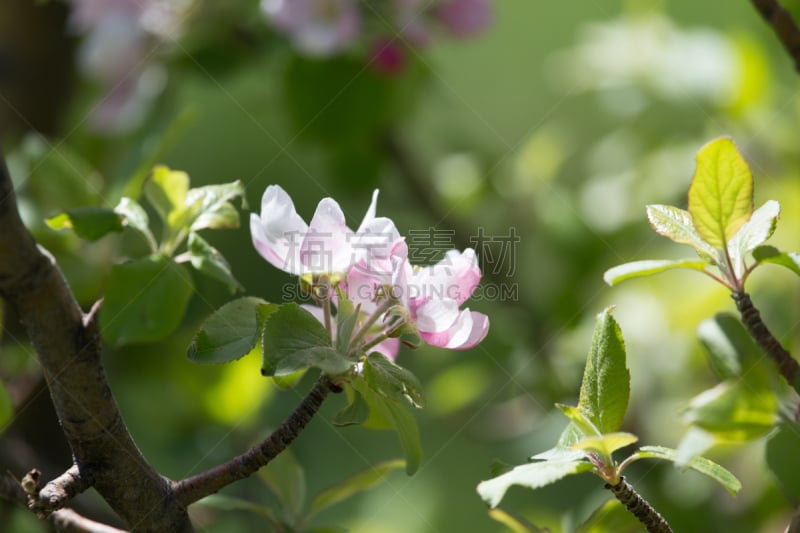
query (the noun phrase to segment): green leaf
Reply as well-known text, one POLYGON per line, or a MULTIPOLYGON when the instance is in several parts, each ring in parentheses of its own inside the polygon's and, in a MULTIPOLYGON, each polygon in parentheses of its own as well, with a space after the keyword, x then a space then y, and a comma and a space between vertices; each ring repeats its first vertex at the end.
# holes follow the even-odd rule
POLYGON ((732 140, 728 138, 718 138, 705 145, 697 154, 697 166, 689 191, 689 201, 688 210, 691 214, 694 225, 701 237, 715 248, 724 249, 729 241, 750 217, 753 211, 753 181, 749 167, 732 140))
POLYGON ((58 230, 68 228, 73 229, 78 236, 89 241, 95 241, 112 232, 121 232, 123 228, 121 216, 110 209, 97 207, 81 207, 70 210, 45 220, 51 228, 58 230))
POLYGON ((377 392, 395 400, 405 399, 415 407, 420 408, 424 407, 425 401, 421 382, 414 374, 378 353, 371 353, 364 361, 364 376, 371 388, 377 392))
POLYGON ((267 485, 281 503, 281 508, 293 519, 299 518, 303 512, 306 496, 306 478, 304 470, 289 449, 285 450, 269 462, 267 466, 259 471, 258 475, 267 485))
POLYGON ((384 481, 388 474, 394 470, 404 467, 405 461, 398 459, 386 461, 371 466, 353 475, 320 493, 314 497, 310 505, 309 514, 315 514, 327 508, 347 499, 361 492, 367 491, 384 481))
POLYGON ((489 517, 504 525, 514 533, 549 533, 550 530, 540 528, 531 523, 523 517, 506 510, 499 508, 495 508, 488 511, 489 517))
POLYGON ((335 416, 333 424, 337 426, 345 426, 363 424, 369 418, 370 410, 368 405, 362 396, 357 390, 350 388, 347 396, 350 396, 348 405, 335 416))
POLYGON ((712 319, 705 320, 698 327, 698 336, 708 355, 711 366, 720 377, 724 379, 732 378, 742 375, 742 362, 748 363, 748 369, 761 358, 761 353, 739 319, 730 313, 719 313, 712 319))
POLYGON ((717 263, 719 255, 715 248, 702 239, 695 228, 691 213, 673 206, 656 204, 647 206, 646 211, 648 220, 651 226, 657 233, 670 239, 675 242, 692 246, 702 258, 717 263))
MULTIPOLYGON (((741 488, 741 483, 730 471, 708 459, 701 457, 695 457, 684 466, 697 472, 705 475, 715 480, 725 487, 734 496, 741 488)), ((634 454, 637 459, 642 458, 654 458, 676 462, 677 458, 677 450, 660 446, 643 446, 634 454)))
POLYGON ((203 324, 188 349, 188 356, 190 360, 199 363, 227 363, 238 359, 249 353, 256 345, 260 335, 261 327, 271 313, 278 309, 278 305, 268 303, 260 298, 252 297, 244 297, 227 303, 213 313, 203 324))
POLYGON ((127 197, 123 197, 113 211, 122 216, 123 225, 130 227, 140 232, 148 243, 152 251, 155 252, 157 248, 156 240, 149 227, 149 218, 146 212, 139 203, 132 199, 127 197))
POLYGON ((278 519, 270 508, 260 505, 258 505, 243 499, 219 494, 213 494, 198 501, 197 504, 203 506, 225 511, 244 511, 256 514, 268 519, 273 524, 279 523, 278 519))
MULTIPOLYGON (((777 421, 777 400, 768 386, 757 387, 755 382, 739 379, 733 379, 725 381, 693 398, 683 416, 687 422, 713 434, 718 438, 733 442, 748 441, 759 437, 769 432, 777 421)), ((750 372, 757 372, 757 368, 750 372)))
POLYGON ((295 387, 306 373, 308 369, 303 369, 286 375, 278 376, 272 376, 273 381, 279 389, 287 390, 295 387))
POLYGON ((800 254, 793 252, 787 253, 781 252, 773 246, 758 246, 753 252, 753 258, 759 263, 771 263, 783 266, 794 272, 795 274, 800 275, 800 254))
POLYGON ((782 488, 796 500, 800 498, 800 471, 797 467, 797 454, 800 449, 800 426, 794 423, 787 422, 778 426, 777 431, 769 437, 766 447, 766 460, 768 467, 779 483, 782 488))
POLYGON ((737 278, 741 278, 745 270, 745 256, 771 237, 775 229, 780 212, 780 205, 775 200, 770 200, 755 211, 750 218, 729 241, 727 246, 731 260, 733 264, 737 278))
POLYGON ((480 483, 477 488, 478 492, 483 500, 487 502, 491 507, 496 507, 500 502, 507 491, 513 484, 534 489, 544 487, 570 475, 591 471, 593 467, 590 463, 583 461, 541 461, 517 466, 510 471, 497 477, 480 483))
POLYGON ((612 308, 608 307, 598 316, 591 347, 587 360, 580 392, 578 407, 601 433, 611 433, 620 429, 627 408, 630 390, 630 376, 626 364, 626 352, 620 328, 611 314, 612 308))
POLYGON ((713 447, 724 441, 713 434, 696 426, 691 426, 681 440, 678 446, 675 461, 676 466, 683 467, 692 459, 705 453, 713 447))
POLYGON ((336 321, 337 325, 336 340, 337 350, 341 353, 346 353, 350 343, 354 329, 360 314, 360 304, 355 308, 346 293, 338 288, 336 288, 337 296, 337 313, 336 321))
POLYGON ((560 436, 555 447, 535 455, 530 458, 532 460, 555 461, 574 461, 582 459, 585 455, 580 451, 573 449, 573 445, 586 436, 572 420, 563 431, 560 436))
POLYGON ((163 165, 157 165, 153 170, 149 180, 144 185, 145 194, 161 218, 170 229, 175 229, 177 215, 185 206, 190 183, 188 173, 181 171, 174 171, 163 165))
POLYGON ((406 472, 409 476, 414 474, 418 469, 421 463, 422 455, 422 450, 418 426, 416 420, 409 410, 401 403, 386 398, 384 404, 388 418, 397 434, 406 458, 406 472))
POLYGON ((622 432, 615 432, 596 437, 587 437, 579 441, 573 445, 573 449, 580 450, 593 451, 598 453, 604 457, 610 459, 613 452, 634 443, 638 441, 638 437, 630 433, 622 432))
POLYGON ((556 407, 560 409, 565 416, 571 421, 571 425, 575 428, 580 437, 574 442, 577 442, 586 437, 593 436, 599 436, 602 434, 593 421, 589 417, 587 413, 579 408, 562 404, 556 404, 556 407))
POLYGON ((196 188, 189 190, 186 199, 186 205, 190 207, 193 214, 190 230, 197 231, 207 228, 216 229, 235 229, 239 227, 239 215, 235 207, 229 202, 237 197, 244 198, 245 189, 243 183, 238 180, 230 183, 212 185, 196 188))
POLYGON ((399 402, 381 395, 371 390, 368 384, 361 379, 356 378, 351 381, 351 385, 355 391, 359 392, 368 406, 370 413, 368 419, 364 422, 364 426, 379 429, 393 428, 398 436, 406 458, 406 474, 411 475, 417 471, 421 462, 422 452, 418 427, 415 419, 405 406, 399 402))
POLYGON ((234 277, 228 263, 219 251, 194 232, 190 232, 188 240, 188 250, 191 264, 196 269, 206 275, 223 283, 229 287, 232 291, 243 290, 242 286, 234 277))
POLYGON ((617 499, 613 498, 608 500, 602 505, 582 524, 575 531, 575 533, 640 533, 642 525, 617 499))
POLYGON ((656 274, 662 272, 673 269, 680 269, 680 268, 703 271, 709 266, 709 262, 693 259, 682 259, 678 260, 644 260, 631 262, 616 266, 609 269, 604 273, 604 280, 610 287, 628 279, 656 274))
POLYGON ((294 303, 283 305, 271 315, 264 328, 263 337, 263 355, 262 374, 266 376, 278 376, 290 374, 309 367, 317 368, 330 375, 343 374, 355 363, 332 348, 332 341, 325 328, 311 313, 294 303))
POLYGON ((182 319, 188 303, 194 289, 190 274, 185 268, 162 256, 153 255, 114 266, 100 313, 100 320, 102 336, 106 343, 113 346, 156 341, 164 338, 176 330, 182 319))

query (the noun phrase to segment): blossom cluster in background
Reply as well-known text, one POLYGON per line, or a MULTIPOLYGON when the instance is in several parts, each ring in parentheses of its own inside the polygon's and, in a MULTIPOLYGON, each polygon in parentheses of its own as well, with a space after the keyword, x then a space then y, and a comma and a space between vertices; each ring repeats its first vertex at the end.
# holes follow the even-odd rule
POLYGON ((268 21, 279 31, 287 35, 299 52, 311 56, 326 57, 358 49, 366 50, 371 64, 377 70, 389 73, 402 71, 409 48, 426 47, 442 34, 462 38, 474 36, 484 30, 491 20, 491 11, 488 0, 393 0, 381 2, 366 2, 355 0, 261 0, 261 8, 268 21))
MULTIPOLYGON (((431 345, 454 349, 467 349, 476 345, 487 335, 489 322, 485 314, 459 308, 472 294, 480 281, 481 273, 475 253, 472 249, 448 251, 443 259, 434 265, 419 267, 409 262, 407 245, 390 218, 376 217, 377 190, 363 220, 355 232, 346 226, 344 214, 336 201, 327 197, 319 203, 311 222, 307 224, 297 213, 290 197, 281 187, 272 184, 263 195, 260 216, 252 213, 250 226, 253 243, 258 252, 270 263, 283 271, 309 279, 324 275, 360 309, 359 323, 370 330, 364 339, 366 345, 392 359, 397 355, 400 332, 412 332, 431 345)), ((308 309, 324 323, 323 310, 318 307, 308 309)))
POLYGON ((89 115, 91 125, 96 131, 111 132, 126 131, 137 125, 152 101, 163 91, 167 76, 164 66, 157 60, 159 48, 173 44, 183 31, 184 22, 194 0, 68 0, 72 10, 69 21, 70 29, 83 38, 78 51, 78 66, 87 78, 101 86, 102 94, 89 115))

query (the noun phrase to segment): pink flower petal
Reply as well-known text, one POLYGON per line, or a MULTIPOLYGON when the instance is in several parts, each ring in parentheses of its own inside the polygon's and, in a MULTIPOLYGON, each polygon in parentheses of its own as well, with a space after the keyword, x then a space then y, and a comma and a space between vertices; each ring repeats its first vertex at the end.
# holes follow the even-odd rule
POLYGON ((431 333, 420 331, 420 335, 427 344, 452 349, 467 349, 473 347, 483 340, 488 332, 489 321, 486 315, 466 309, 459 314, 458 319, 451 328, 446 331, 437 333, 431 333))
POLYGON ((373 312, 376 308, 376 296, 378 296, 378 288, 382 286, 384 282, 382 278, 378 276, 362 261, 352 267, 348 272, 343 290, 345 290, 353 305, 361 305, 361 310, 369 314, 373 312))
POLYGON ((479 283, 481 277, 481 273, 474 250, 468 248, 462 252, 455 250, 448 251, 443 259, 435 265, 421 269, 409 283, 417 286, 419 292, 435 298, 445 298, 454 299, 460 305, 470 297, 479 283))
POLYGON ((473 347, 480 343, 487 335, 489 327, 489 321, 488 316, 478 312, 473 312, 466 309, 465 311, 470 312, 472 317, 472 329, 469 336, 465 342, 458 346, 453 346, 452 349, 468 349, 473 347))
POLYGON ((389 359, 393 361, 396 359, 399 349, 400 343, 399 339, 395 338, 388 338, 372 348, 370 352, 377 352, 381 354, 389 359))

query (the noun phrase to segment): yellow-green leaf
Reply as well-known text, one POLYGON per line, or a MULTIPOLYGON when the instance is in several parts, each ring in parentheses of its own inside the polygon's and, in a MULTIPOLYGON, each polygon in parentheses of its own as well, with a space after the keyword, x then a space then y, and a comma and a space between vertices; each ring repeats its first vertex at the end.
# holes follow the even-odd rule
POLYGON ((189 175, 185 172, 172 170, 165 166, 159 165, 154 168, 150 179, 145 185, 145 194, 164 222, 171 222, 170 217, 184 207, 189 189, 189 175))
POLYGON ((731 138, 722 137, 709 142, 698 152, 696 170, 689 191, 689 199, 688 210, 691 214, 696 230, 705 241, 717 248, 725 248, 728 241, 750 217, 753 211, 753 181, 749 167, 731 138))
POLYGON ((582 439, 573 445, 573 449, 597 452, 603 456, 610 458, 612 453, 617 450, 634 443, 638 441, 638 437, 630 433, 622 432, 616 432, 603 435, 599 437, 589 437, 582 439))

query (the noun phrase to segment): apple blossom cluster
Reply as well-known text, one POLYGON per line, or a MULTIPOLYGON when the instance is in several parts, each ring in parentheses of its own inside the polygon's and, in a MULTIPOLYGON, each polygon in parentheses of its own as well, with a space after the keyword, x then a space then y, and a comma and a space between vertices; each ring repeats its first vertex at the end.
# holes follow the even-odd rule
POLYGON ((487 315, 459 307, 470 297, 480 281, 481 273, 475 253, 471 248, 461 252, 452 249, 435 265, 421 267, 409 264, 407 244, 390 218, 376 216, 377 190, 361 223, 355 231, 348 228, 341 207, 331 198, 321 199, 309 225, 298 215, 290 197, 280 186, 270 185, 263 195, 260 214, 251 214, 250 226, 253 244, 261 256, 280 270, 299 276, 313 287, 322 287, 331 296, 319 298, 320 306, 306 306, 328 329, 333 338, 337 329, 331 322, 335 319, 330 308, 347 300, 358 312, 354 336, 350 344, 351 352, 376 351, 393 360, 397 356, 400 335, 411 334, 431 345, 454 349, 468 349, 480 343, 488 332, 489 322, 487 315))
POLYGON ((379 71, 390 73, 402 70, 409 47, 425 47, 435 40, 438 33, 461 38, 471 37, 483 31, 491 21, 491 10, 488 0, 391 0, 383 2, 364 2, 357 0, 261 0, 261 10, 274 28, 288 36, 297 50, 306 55, 321 57, 332 56, 361 46, 369 51, 370 64, 379 71))

